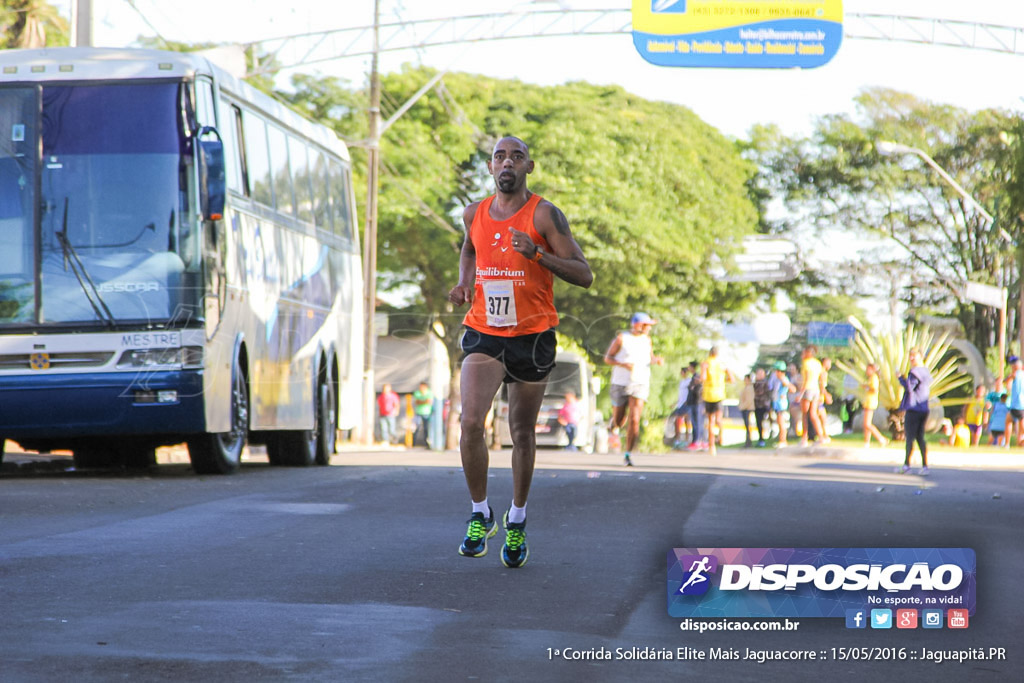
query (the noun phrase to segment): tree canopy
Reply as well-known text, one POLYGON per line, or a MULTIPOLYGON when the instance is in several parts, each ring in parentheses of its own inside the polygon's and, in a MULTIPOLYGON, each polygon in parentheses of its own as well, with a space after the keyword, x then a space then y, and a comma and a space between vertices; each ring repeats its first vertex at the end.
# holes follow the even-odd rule
POLYGON ((1012 244, 1001 238, 1002 232, 1020 234, 1021 219, 1011 211, 1006 192, 1012 178, 1012 146, 1007 143, 1007 131, 1016 130, 1016 118, 1006 112, 988 110, 972 113, 947 105, 933 104, 907 94, 883 89, 869 89, 858 96, 856 114, 821 117, 808 138, 787 138, 771 127, 754 129, 749 148, 761 171, 754 185, 763 204, 779 199, 787 212, 768 226, 771 231, 790 235, 804 245, 816 243, 821 251, 831 250, 831 257, 815 275, 834 289, 860 295, 900 297, 918 312, 952 314, 961 320, 970 339, 983 349, 989 345, 996 318, 995 311, 960 300, 967 280, 996 285, 1008 285, 1016 279, 1012 244), (993 225, 915 153, 887 157, 879 152, 878 141, 893 141, 927 153, 997 219, 993 225), (872 237, 874 248, 863 248, 872 237))
POLYGON ((70 32, 69 24, 60 14, 58 9, 52 4, 43 0, 0 0, 0 49, 31 48, 68 45, 70 32))
MULTIPOLYGON (((445 297, 458 278, 458 252, 464 235, 460 217, 464 206, 494 191, 485 163, 495 141, 506 133, 527 141, 537 166, 528 186, 561 207, 596 276, 591 290, 556 284, 556 305, 564 318, 560 331, 577 340, 596 358, 633 311, 643 309, 664 321, 659 330, 672 344, 692 348, 695 321, 707 314, 727 314, 749 300, 754 290, 745 285, 716 283, 707 273, 714 256, 725 257, 740 247, 741 237, 756 230, 759 214, 746 188, 755 171, 753 164, 742 159, 735 144, 682 106, 644 100, 618 87, 577 83, 546 87, 455 72, 393 124, 382 140, 383 162, 379 212, 379 263, 381 291, 413 288, 420 311, 440 313, 446 330, 456 335, 463 312, 452 312, 445 297)), ((337 80, 300 78, 289 100, 312 116, 331 120, 339 134, 353 141, 365 137, 365 116, 352 92, 337 80)), ((382 77, 385 105, 393 111, 436 73, 428 69, 409 69, 382 77)))

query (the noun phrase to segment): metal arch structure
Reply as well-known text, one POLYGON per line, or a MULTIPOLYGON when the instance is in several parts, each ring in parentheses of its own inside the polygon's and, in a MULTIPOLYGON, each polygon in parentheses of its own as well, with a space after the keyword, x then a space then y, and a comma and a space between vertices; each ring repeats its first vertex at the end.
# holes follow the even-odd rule
MULTIPOLYGON (((379 24, 379 44, 374 50, 374 25, 319 31, 249 42, 244 47, 261 46, 277 61, 276 69, 288 69, 342 59, 371 56, 375 53, 422 50, 433 47, 501 40, 627 34, 632 32, 630 9, 546 9, 525 11, 468 15, 433 19, 420 19, 379 24)), ((843 39, 894 41, 985 50, 1010 54, 1024 54, 1024 27, 981 23, 934 18, 866 13, 847 13, 844 17, 843 39)), ((269 69, 256 67, 250 75, 262 73, 269 69)))

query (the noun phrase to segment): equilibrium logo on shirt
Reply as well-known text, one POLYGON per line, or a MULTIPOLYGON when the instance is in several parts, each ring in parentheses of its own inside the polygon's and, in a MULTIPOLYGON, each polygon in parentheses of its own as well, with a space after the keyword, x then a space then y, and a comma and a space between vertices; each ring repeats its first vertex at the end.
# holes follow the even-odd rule
POLYGON ((866 616, 875 610, 942 608, 962 610, 965 615, 974 615, 976 597, 976 557, 973 549, 961 548, 676 548, 668 553, 668 612, 673 617, 829 617, 848 618, 858 610, 866 616))

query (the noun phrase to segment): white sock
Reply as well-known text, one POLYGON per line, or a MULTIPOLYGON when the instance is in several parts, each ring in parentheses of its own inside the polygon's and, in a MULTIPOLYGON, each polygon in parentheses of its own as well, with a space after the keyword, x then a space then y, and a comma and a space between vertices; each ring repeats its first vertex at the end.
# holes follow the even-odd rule
POLYGON ((526 506, 521 507, 516 507, 513 502, 508 511, 508 522, 513 523, 522 523, 526 518, 526 506))
POLYGON ((481 502, 472 502, 472 513, 480 512, 484 514, 485 519, 489 518, 490 514, 489 510, 490 510, 487 498, 486 498, 481 502))

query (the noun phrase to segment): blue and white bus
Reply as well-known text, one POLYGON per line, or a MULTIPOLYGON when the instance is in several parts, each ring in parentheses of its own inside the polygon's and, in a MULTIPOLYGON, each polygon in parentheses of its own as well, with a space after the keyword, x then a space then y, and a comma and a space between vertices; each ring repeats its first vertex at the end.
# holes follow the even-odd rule
POLYGON ((311 122, 196 54, 124 49, 60 48, 0 52, 0 451, 6 438, 29 450, 71 449, 77 467, 153 464, 156 446, 187 442, 195 471, 224 474, 237 470, 245 443, 265 443, 272 465, 326 464, 335 449, 336 432, 359 424, 363 347, 362 280, 348 152, 331 130, 311 122))

